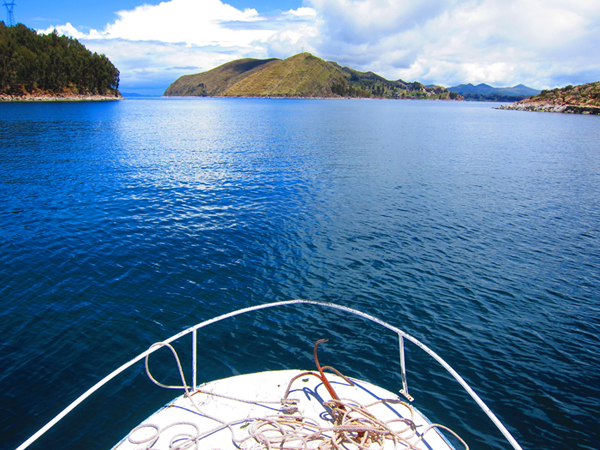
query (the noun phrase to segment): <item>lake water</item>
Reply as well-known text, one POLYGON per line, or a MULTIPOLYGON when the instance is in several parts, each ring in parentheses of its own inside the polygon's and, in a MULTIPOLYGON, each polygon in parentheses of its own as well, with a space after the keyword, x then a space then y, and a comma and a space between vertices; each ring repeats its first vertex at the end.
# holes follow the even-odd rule
MULTIPOLYGON (((0 104, 0 447, 15 448, 94 383, 149 346, 207 318, 247 306, 295 298, 329 301, 356 308, 381 318, 422 340, 451 364, 494 411, 525 449, 600 449, 600 293, 600 117, 493 110, 493 104, 366 100, 178 99, 143 99, 104 103, 0 104)), ((199 381, 265 369, 313 368, 312 345, 318 338, 331 338, 320 349, 322 363, 396 391, 400 388, 397 339, 359 320, 313 307, 285 307, 276 311, 255 313, 208 329, 201 336, 199 381)), ((153 387, 140 364, 79 407, 31 448, 110 448, 134 426, 176 394, 153 387)), ((454 428, 474 449, 509 448, 499 432, 439 367, 409 343, 407 350, 409 388, 418 406, 435 421, 454 428)), ((164 355, 165 372, 157 375, 176 383, 174 363, 167 354, 155 356, 157 367, 164 355)))

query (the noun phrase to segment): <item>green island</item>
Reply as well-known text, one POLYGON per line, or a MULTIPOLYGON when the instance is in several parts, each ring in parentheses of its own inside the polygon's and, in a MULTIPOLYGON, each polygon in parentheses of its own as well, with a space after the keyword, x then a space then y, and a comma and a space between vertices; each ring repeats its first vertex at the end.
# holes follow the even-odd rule
POLYGON ((553 112, 583 114, 600 114, 600 81, 576 86, 570 85, 566 87, 543 91, 539 94, 517 102, 506 105, 500 105, 497 109, 545 112, 553 112))
POLYGON ((75 39, 58 35, 56 31, 48 35, 40 34, 22 24, 7 26, 0 20, 0 101, 72 100, 112 100, 121 98, 118 88, 120 73, 106 56, 93 53, 75 39))
POLYGON ((222 65, 206 72, 180 77, 166 89, 164 96, 256 97, 295 98, 372 98, 462 100, 462 96, 452 92, 441 86, 426 86, 418 82, 407 83, 401 80, 390 81, 372 72, 360 72, 331 61, 325 61, 309 53, 301 53, 282 60, 275 58, 262 60, 248 58, 236 60, 222 65))

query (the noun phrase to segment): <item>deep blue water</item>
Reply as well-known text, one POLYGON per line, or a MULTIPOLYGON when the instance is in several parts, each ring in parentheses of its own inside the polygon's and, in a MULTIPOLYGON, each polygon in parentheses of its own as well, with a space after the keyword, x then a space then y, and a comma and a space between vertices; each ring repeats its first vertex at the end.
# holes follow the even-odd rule
MULTIPOLYGON (((202 320, 245 306, 295 298, 330 301, 360 309, 404 329, 444 357, 490 406, 525 449, 600 449, 600 336, 600 121, 598 117, 493 110, 492 104, 395 101, 211 99, 150 99, 100 103, 0 104, 0 447, 13 449, 98 380, 152 344, 202 320)), ((265 369, 312 368, 312 343, 324 336, 331 340, 320 349, 322 362, 395 391, 400 388, 397 339, 357 319, 313 307, 286 307, 275 311, 257 313, 211 327, 201 336, 200 381, 265 369)), ((134 426, 176 394, 153 387, 139 364, 76 410, 31 448, 110 448, 134 426)), ((407 346, 409 388, 418 406, 437 422, 450 426, 475 449, 508 448, 500 433, 444 372, 413 346, 407 346)), ((165 375, 175 372, 169 355, 164 355, 165 375)), ((180 354, 189 359, 186 340, 180 354)))

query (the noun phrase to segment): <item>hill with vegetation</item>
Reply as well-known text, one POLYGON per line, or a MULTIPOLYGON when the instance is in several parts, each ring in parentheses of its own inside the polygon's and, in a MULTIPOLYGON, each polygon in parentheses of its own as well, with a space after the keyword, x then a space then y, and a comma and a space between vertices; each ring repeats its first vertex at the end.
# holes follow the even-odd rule
POLYGON ((521 84, 511 87, 496 88, 486 84, 474 85, 470 83, 447 88, 449 91, 457 93, 463 96, 466 101, 483 101, 512 102, 522 100, 530 96, 540 94, 539 90, 530 88, 521 84))
POLYGON ((502 105, 500 109, 522 110, 548 112, 578 113, 583 114, 600 114, 600 81, 576 86, 569 85, 563 88, 558 88, 550 90, 544 90, 538 95, 507 105, 502 105))
POLYGON ((408 83, 401 80, 390 81, 371 72, 360 72, 330 61, 325 61, 308 53, 301 53, 283 60, 274 58, 262 60, 246 58, 230 62, 203 73, 182 76, 170 85, 163 96, 257 97, 328 98, 337 97, 382 98, 433 99, 461 99, 460 95, 452 93, 440 86, 427 87, 418 82, 408 83))
POLYGON ((91 52, 75 39, 58 35, 56 31, 46 35, 40 34, 22 24, 8 27, 0 20, 0 98, 6 99, 58 97, 62 98, 88 96, 120 97, 118 89, 120 73, 106 56, 91 52))

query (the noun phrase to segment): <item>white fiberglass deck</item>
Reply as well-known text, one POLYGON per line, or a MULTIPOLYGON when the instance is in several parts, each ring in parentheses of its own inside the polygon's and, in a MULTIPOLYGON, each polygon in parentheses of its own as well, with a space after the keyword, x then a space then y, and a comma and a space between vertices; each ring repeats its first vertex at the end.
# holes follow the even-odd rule
POLYGON ((304 374, 292 382, 286 402, 282 402, 291 380, 305 372, 297 370, 286 370, 248 374, 210 382, 200 386, 188 396, 182 395, 155 413, 123 439, 113 450, 163 449, 176 448, 212 450, 243 449, 301 449, 334 448, 357 449, 361 448, 381 449, 406 448, 410 445, 421 450, 447 450, 453 448, 429 422, 424 416, 393 393, 364 381, 353 380, 354 386, 339 376, 327 373, 327 377, 344 406, 336 409, 337 420, 333 420, 331 405, 332 397, 319 377, 304 374))

